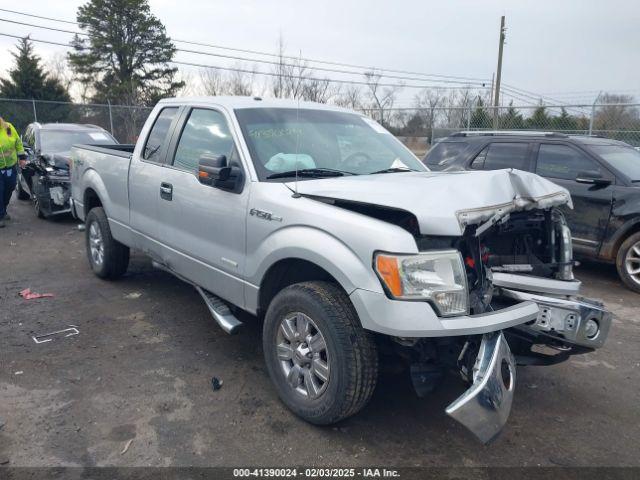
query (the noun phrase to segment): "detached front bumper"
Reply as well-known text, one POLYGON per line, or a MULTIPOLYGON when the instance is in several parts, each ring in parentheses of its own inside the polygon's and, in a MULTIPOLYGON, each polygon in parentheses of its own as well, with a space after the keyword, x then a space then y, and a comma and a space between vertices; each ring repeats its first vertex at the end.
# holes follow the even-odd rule
POLYGON ((509 416, 513 399, 516 377, 515 361, 507 342, 502 332, 493 332, 483 336, 473 370, 473 384, 467 391, 446 408, 446 413, 469 429, 480 441, 486 444, 496 437, 501 431, 509 416))

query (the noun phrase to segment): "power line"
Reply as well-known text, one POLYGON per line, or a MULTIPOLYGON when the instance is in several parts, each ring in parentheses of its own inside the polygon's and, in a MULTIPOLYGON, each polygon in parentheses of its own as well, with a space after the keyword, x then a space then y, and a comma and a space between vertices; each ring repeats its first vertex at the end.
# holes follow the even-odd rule
MULTIPOLYGON (((484 78, 431 74, 427 73, 376 67, 337 62, 285 55, 281 58, 336 66, 369 70, 373 69, 377 72, 390 72, 403 74, 454 80, 484 82, 489 81, 484 78)), ((280 58, 279 54, 255 50, 243 49, 201 42, 196 42, 188 40, 172 39, 175 42, 239 52, 280 58)), ((43 16, 2 8, 0 8, 0 11, 10 12, 9 13, 69 24, 78 25, 78 22, 74 22, 57 18, 43 16)))
MULTIPOLYGON (((312 70, 351 75, 365 75, 370 72, 352 72, 348 71, 314 66, 310 67, 294 64, 277 62, 268 60, 256 59, 242 57, 195 50, 177 48, 176 51, 184 53, 188 53, 229 59, 287 67, 301 68, 308 68, 312 70)), ((14 24, 26 26, 53 31, 90 37, 95 36, 85 32, 80 32, 17 21, 8 19, 0 18, 0 21, 14 24)), ((409 77, 390 75, 380 75, 381 77, 390 78, 398 80, 421 81, 426 80, 423 78, 409 77)), ((440 82, 448 84, 454 84, 473 85, 469 82, 465 82, 454 80, 434 80, 430 81, 440 82)), ((473 83, 476 86, 485 86, 482 84, 473 83)))
MULTIPOLYGON (((268 72, 238 68, 226 67, 182 61, 170 61, 169 63, 180 65, 192 66, 197 67, 239 72, 260 75, 279 77, 285 77, 303 80, 356 85, 370 85, 370 83, 363 81, 347 80, 323 78, 319 78, 296 75, 281 74, 276 72, 268 72)), ((377 85, 381 87, 387 87, 427 89, 447 89, 456 90, 461 87, 446 87, 430 85, 414 85, 400 84, 378 83, 377 85)), ((30 41, 67 47, 73 47, 71 44, 33 38, 29 37, 30 41)), ((0 36, 21 39, 25 37, 0 32, 0 36)))

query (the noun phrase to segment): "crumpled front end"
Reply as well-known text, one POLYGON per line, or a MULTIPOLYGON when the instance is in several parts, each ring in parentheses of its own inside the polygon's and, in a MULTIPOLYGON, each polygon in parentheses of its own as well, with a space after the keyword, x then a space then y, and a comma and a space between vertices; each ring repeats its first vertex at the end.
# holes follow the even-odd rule
MULTIPOLYGON (((507 422, 515 389, 515 365, 549 365, 565 361, 572 355, 584 353, 603 346, 609 333, 612 315, 600 301, 580 297, 581 282, 573 278, 573 265, 570 233, 562 213, 554 208, 505 212, 487 217, 476 217, 473 224, 467 225, 463 237, 447 239, 425 236, 415 238, 421 251, 444 245, 459 250, 463 256, 469 288, 471 318, 522 306, 524 302, 537 308, 537 313, 528 320, 493 331, 450 340, 448 348, 456 353, 456 362, 446 359, 444 348, 432 357, 446 364, 448 370, 457 370, 468 385, 467 390, 447 407, 446 413, 469 429, 481 442, 487 443, 497 436, 507 422)), ((423 366, 415 372, 429 371, 423 366)))

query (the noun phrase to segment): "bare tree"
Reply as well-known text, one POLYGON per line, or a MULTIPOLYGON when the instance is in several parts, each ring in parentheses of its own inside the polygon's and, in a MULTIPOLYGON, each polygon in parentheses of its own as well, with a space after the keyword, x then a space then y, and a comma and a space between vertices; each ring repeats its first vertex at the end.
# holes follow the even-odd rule
POLYGON ((600 95, 597 103, 601 105, 596 108, 594 120, 594 130, 623 130, 629 128, 640 120, 640 111, 637 106, 630 106, 634 101, 634 97, 630 95, 624 95, 605 93, 600 95))
POLYGON ((191 72, 180 70, 179 69, 177 75, 178 81, 183 82, 183 85, 176 94, 178 96, 188 96, 197 94, 199 91, 199 86, 195 80, 193 75, 191 72))
POLYGON ((364 73, 367 84, 369 97, 372 102, 372 106, 378 113, 380 123, 384 125, 388 123, 387 113, 386 111, 392 108, 395 102, 398 93, 401 91, 402 87, 398 86, 382 86, 380 82, 382 75, 376 71, 372 70, 364 73))
POLYGON ((354 110, 360 109, 363 107, 362 100, 362 93, 360 88, 354 85, 353 85, 346 88, 339 94, 335 97, 334 102, 336 105, 354 110))
POLYGON ((226 95, 228 92, 228 88, 226 80, 220 70, 216 68, 206 68, 199 71, 200 90, 203 95, 210 96, 215 96, 226 95))
POLYGON ((253 88, 255 73, 255 68, 251 69, 251 73, 247 73, 246 68, 240 63, 236 64, 236 69, 231 71, 227 78, 228 92, 230 95, 247 96, 253 95, 253 88))
POLYGON ((436 89, 427 89, 423 90, 414 97, 415 105, 422 113, 424 117, 427 130, 427 135, 429 138, 433 138, 433 129, 435 125, 436 117, 438 112, 437 108, 443 106, 445 99, 442 89, 436 89))

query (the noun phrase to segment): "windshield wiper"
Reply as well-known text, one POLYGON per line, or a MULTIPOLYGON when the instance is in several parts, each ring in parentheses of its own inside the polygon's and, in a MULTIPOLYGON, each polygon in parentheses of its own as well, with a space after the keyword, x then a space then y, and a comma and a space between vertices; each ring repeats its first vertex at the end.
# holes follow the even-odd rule
POLYGON ((334 169, 317 167, 319 168, 308 168, 274 173, 267 176, 266 179, 273 179, 280 178, 295 177, 297 171, 297 175, 301 177, 334 177, 346 175, 356 175, 352 172, 345 171, 334 169))
POLYGON ((418 170, 409 169, 411 168, 395 167, 390 167, 392 168, 388 168, 368 173, 371 174, 381 174, 386 173, 405 172, 415 172, 418 170))

